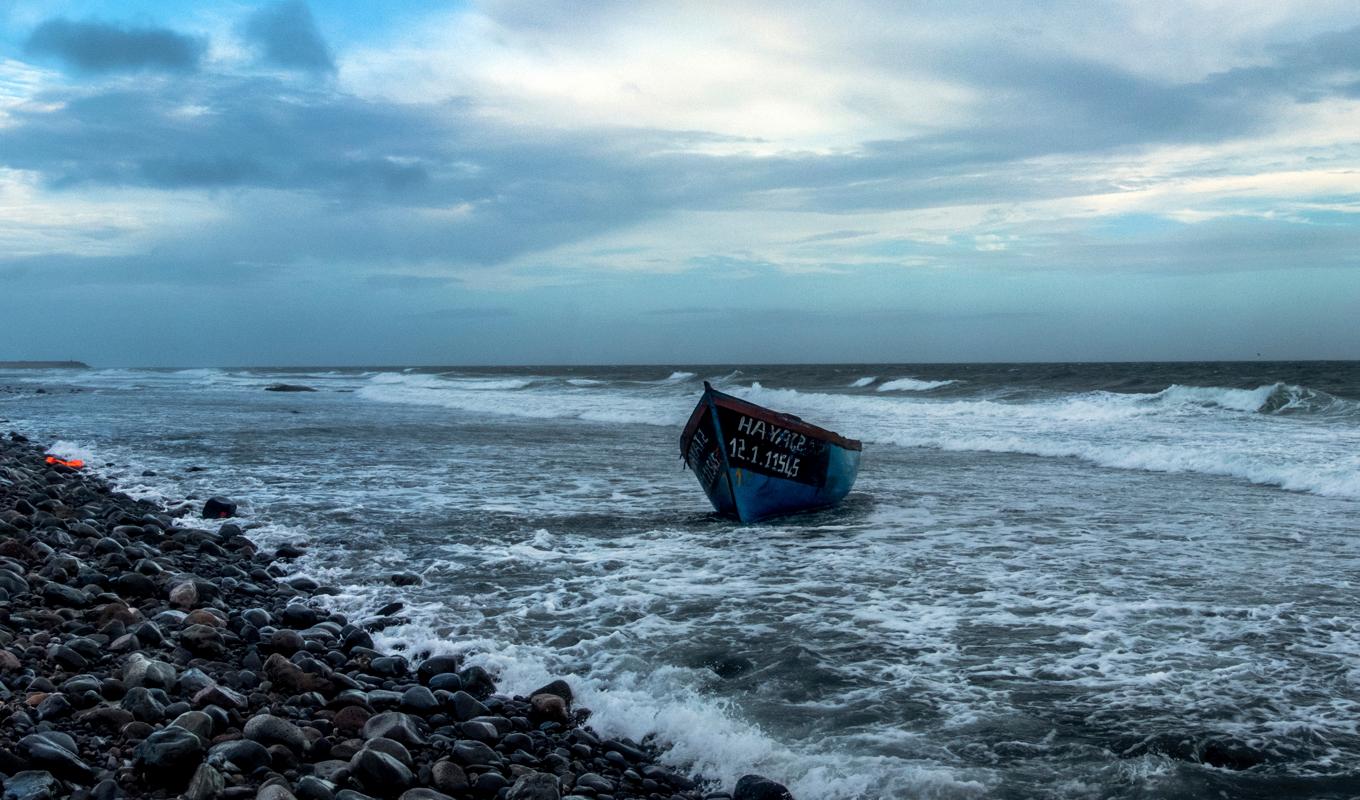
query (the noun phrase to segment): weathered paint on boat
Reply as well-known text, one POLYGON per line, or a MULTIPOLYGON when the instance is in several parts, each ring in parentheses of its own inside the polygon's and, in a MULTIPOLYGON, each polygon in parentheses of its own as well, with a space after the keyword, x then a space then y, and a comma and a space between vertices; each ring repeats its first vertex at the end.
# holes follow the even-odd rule
POLYGON ((803 421, 799 417, 775 411, 715 390, 705 381, 703 395, 685 426, 680 442, 681 454, 718 512, 748 522, 835 505, 849 493, 858 472, 862 443, 803 421))

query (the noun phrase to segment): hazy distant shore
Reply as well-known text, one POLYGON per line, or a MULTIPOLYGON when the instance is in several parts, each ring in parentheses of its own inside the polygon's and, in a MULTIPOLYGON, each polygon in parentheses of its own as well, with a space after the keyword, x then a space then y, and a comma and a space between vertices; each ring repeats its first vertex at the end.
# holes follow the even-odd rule
POLYGON ((30 361, 20 360, 18 361, 0 361, 0 369, 90 369, 89 365, 80 361, 30 361))

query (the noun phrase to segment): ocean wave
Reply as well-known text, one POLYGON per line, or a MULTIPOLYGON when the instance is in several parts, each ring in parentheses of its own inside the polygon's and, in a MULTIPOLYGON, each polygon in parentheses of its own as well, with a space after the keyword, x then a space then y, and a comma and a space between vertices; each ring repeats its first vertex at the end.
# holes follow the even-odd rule
POLYGON ((849 388, 862 388, 871 385, 877 378, 877 376, 866 376, 857 379, 849 384, 849 388))
POLYGON ((928 391, 945 386, 957 383, 957 380, 929 381, 906 377, 883 382, 876 390, 880 392, 899 391, 908 391, 919 392, 928 391))
POLYGON ((468 412, 539 419, 577 419, 594 422, 664 426, 682 424, 687 415, 686 402, 694 402, 681 396, 659 398, 638 392, 565 392, 549 388, 542 391, 532 390, 537 381, 525 380, 454 379, 425 375, 383 373, 370 379, 355 392, 360 399, 380 402, 436 406, 468 412))
POLYGON ((402 386, 407 388, 440 391, 454 389, 473 391, 500 391, 524 389, 538 383, 541 379, 536 377, 516 378, 486 378, 463 376, 457 373, 443 373, 436 375, 424 373, 393 373, 385 372, 373 376, 368 380, 369 384, 402 386))
POLYGON ((1297 387, 1275 385, 1246 390, 1205 387, 1175 387, 1153 394, 1091 392, 1020 403, 972 399, 947 400, 884 398, 873 395, 826 394, 785 389, 768 389, 757 383, 737 393, 755 402, 798 413, 813 422, 872 443, 957 451, 1013 453, 1046 457, 1079 458, 1104 467, 1157 472, 1217 475, 1326 496, 1360 498, 1360 430, 1343 421, 1319 440, 1314 426, 1285 427, 1267 422, 1281 416, 1315 413, 1325 407, 1333 415, 1350 415, 1349 402, 1297 387))
POLYGON ((1174 405, 1197 405, 1247 413, 1335 416, 1360 416, 1360 402, 1337 397, 1323 391, 1301 386, 1278 382, 1250 389, 1173 385, 1149 397, 1154 401, 1174 405))

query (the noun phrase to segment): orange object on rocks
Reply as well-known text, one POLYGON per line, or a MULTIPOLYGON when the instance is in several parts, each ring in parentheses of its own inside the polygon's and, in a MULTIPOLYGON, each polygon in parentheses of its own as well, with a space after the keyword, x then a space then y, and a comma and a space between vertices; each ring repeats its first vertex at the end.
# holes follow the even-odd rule
POLYGON ((50 455, 46 457, 46 463, 50 465, 52 464, 64 466, 77 469, 83 468, 84 464, 83 460, 77 459, 66 460, 50 455))

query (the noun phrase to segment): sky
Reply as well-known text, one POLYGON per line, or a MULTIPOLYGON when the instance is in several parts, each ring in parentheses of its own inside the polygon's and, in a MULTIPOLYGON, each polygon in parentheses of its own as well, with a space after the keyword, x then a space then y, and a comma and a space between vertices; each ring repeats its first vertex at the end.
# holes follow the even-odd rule
POLYGON ((0 359, 77 359, 101 366, 1022 361, 1360 358, 1360 7, 1352 0, 1259 0, 950 2, 517 2, 199 2, 0 0, 0 359))

